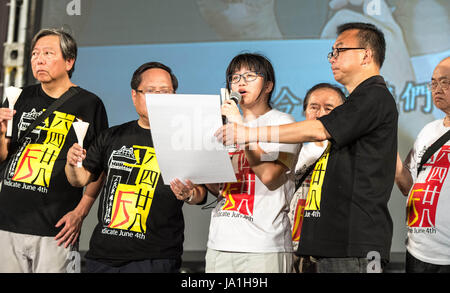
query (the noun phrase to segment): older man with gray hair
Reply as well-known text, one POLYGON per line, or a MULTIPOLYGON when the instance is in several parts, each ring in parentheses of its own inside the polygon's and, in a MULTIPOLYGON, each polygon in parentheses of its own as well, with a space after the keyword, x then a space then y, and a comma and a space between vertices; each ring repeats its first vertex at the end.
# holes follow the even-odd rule
POLYGON ((103 102, 95 95, 73 84, 71 79, 77 55, 77 46, 75 40, 68 34, 60 30, 43 29, 33 38, 31 49, 31 65, 34 76, 40 83, 25 87, 12 110, 7 107, 0 108, 0 272, 29 272, 46 273, 79 271, 79 258, 74 256, 73 251, 77 250, 78 238, 83 220, 93 202, 91 195, 97 193, 102 180, 95 182, 87 188, 83 197, 83 188, 73 188, 67 180, 64 170, 68 148, 78 141, 73 125, 80 120, 90 123, 83 144, 87 147, 99 132, 108 126, 106 111, 103 102), (6 137, 7 123, 13 123, 11 137, 6 137), (78 262, 69 266, 74 261, 78 262))
POLYGON ((401 192, 408 197, 407 206, 407 221, 408 235, 406 245, 406 273, 450 273, 450 215, 448 211, 450 206, 450 180, 447 180, 450 166, 450 56, 439 63, 435 69, 429 86, 432 93, 434 105, 445 114, 444 118, 428 123, 420 132, 411 150, 403 163, 398 155, 395 180, 401 192))

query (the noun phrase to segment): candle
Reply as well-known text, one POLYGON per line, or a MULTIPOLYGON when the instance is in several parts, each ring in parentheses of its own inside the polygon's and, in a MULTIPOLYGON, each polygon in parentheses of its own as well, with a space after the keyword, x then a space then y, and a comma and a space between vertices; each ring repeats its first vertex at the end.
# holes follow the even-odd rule
MULTIPOLYGON (((83 146, 83 141, 88 129, 89 125, 89 123, 77 119, 77 121, 73 123, 73 127, 75 131, 77 137, 78 143, 82 148, 83 146)), ((82 162, 78 162, 77 167, 82 167, 82 162)))
MULTIPOLYGON (((8 100, 9 105, 9 109, 13 110, 14 108, 14 106, 22 91, 22 89, 15 87, 7 87, 5 90, 6 97, 8 100)), ((7 124, 7 132, 6 136, 10 137, 12 136, 12 132, 13 120, 11 119, 7 124)))

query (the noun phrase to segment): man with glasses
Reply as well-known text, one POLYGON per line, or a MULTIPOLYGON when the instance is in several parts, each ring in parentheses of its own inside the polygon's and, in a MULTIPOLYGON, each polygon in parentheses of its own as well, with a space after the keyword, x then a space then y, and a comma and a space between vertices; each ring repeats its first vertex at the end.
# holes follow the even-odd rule
POLYGON ((404 163, 397 157, 396 183, 403 194, 408 197, 407 206, 407 222, 408 230, 406 264, 406 273, 450 273, 450 215, 449 211, 450 205, 450 180, 447 180, 450 167, 450 141, 443 141, 423 165, 423 168, 419 167, 426 150, 441 137, 450 130, 450 56, 439 63, 435 69, 429 86, 432 93, 434 105, 444 113, 445 117, 429 123, 421 130, 411 150, 407 156, 404 163))
POLYGON ((89 250, 86 255, 88 272, 113 272, 160 273, 179 272, 184 238, 184 222, 182 210, 183 203, 196 204, 202 202, 206 194, 206 189, 202 186, 195 186, 189 181, 185 183, 178 180, 170 183, 170 188, 163 182, 152 140, 146 104, 146 94, 174 93, 178 86, 177 79, 169 67, 157 62, 142 64, 134 73, 131 82, 131 94, 139 119, 106 130, 97 138, 87 152, 75 143, 67 154, 66 175, 72 185, 81 187, 96 179, 103 171, 106 175, 98 212, 98 223, 92 234, 89 250), (77 165, 81 160, 83 167, 78 169, 77 165))
POLYGON ((379 74, 384 61, 386 45, 383 33, 373 25, 362 23, 347 23, 338 27, 338 36, 328 57, 335 80, 344 85, 350 94, 346 103, 337 107, 327 115, 315 120, 307 120, 277 127, 278 135, 272 138, 273 127, 260 127, 256 130, 238 125, 226 125, 217 131, 216 136, 225 143, 256 141, 275 141, 283 143, 293 143, 329 140, 327 150, 315 166, 305 208, 301 235, 297 255, 308 258, 317 264, 317 272, 381 272, 383 263, 389 260, 393 226, 388 207, 388 203, 394 182, 397 147, 397 127, 398 115, 395 100, 387 88, 384 80, 379 74))

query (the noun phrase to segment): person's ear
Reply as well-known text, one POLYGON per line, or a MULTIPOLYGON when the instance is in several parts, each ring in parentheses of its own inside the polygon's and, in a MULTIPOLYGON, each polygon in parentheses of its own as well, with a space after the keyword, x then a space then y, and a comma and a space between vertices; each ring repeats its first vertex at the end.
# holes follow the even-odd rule
POLYGON ((374 59, 373 50, 369 48, 368 48, 364 50, 364 54, 362 62, 362 65, 368 65, 374 62, 374 59))
POLYGON ((269 81, 267 82, 266 82, 264 87, 264 91, 266 94, 270 93, 273 89, 274 84, 272 83, 274 82, 269 81))
POLYGON ((75 61, 75 59, 67 59, 66 61, 65 59, 66 67, 66 71, 68 72, 73 68, 75 61))
POLYGON ((132 89, 131 92, 131 94, 134 106, 136 106, 136 101, 138 92, 136 90, 132 89))

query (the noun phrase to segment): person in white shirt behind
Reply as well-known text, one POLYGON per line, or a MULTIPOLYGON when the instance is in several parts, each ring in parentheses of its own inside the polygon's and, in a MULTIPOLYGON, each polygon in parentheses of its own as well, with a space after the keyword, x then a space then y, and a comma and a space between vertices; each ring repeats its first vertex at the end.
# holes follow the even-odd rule
MULTIPOLYGON (((296 182, 297 187, 290 206, 289 217, 291 221, 293 248, 297 249, 299 240, 301 235, 301 228, 303 217, 303 213, 310 184, 313 165, 324 152, 328 144, 327 140, 323 141, 304 143, 300 152, 295 170, 296 182), (307 172, 310 174, 305 174, 307 172)), ((319 83, 308 90, 303 101, 303 109, 306 120, 314 120, 330 113, 336 107, 344 103, 346 98, 345 95, 340 88, 328 83, 319 83)), ((300 258, 294 255, 294 270, 297 272, 304 272, 309 270, 304 267, 307 265, 303 259, 302 264, 303 270, 300 266, 300 258)))
POLYGON ((447 180, 450 167, 450 140, 439 147, 435 153, 419 168, 420 163, 426 151, 437 140, 450 130, 450 57, 447 57, 438 64, 434 71, 430 85, 434 105, 445 113, 445 118, 436 120, 427 124, 420 132, 411 150, 403 163, 398 154, 395 180, 401 192, 408 197, 407 204, 407 219, 408 235, 406 245, 406 273, 450 273, 450 215, 448 211, 450 204, 449 194, 450 190, 450 180, 447 180))

